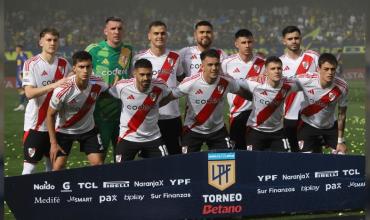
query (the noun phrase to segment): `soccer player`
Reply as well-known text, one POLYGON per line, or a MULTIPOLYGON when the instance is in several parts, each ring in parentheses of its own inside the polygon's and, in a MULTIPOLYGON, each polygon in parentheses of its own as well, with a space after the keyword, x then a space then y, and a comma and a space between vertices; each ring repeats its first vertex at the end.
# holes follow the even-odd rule
MULTIPOLYGON (((93 70, 94 74, 103 78, 104 82, 110 86, 122 78, 130 78, 130 69, 132 54, 132 47, 123 43, 122 41, 123 29, 123 22, 121 18, 117 17, 108 17, 105 22, 104 34, 106 39, 96 44, 89 45, 86 49, 93 57, 93 70)), ((95 122, 101 135, 104 148, 107 150, 111 142, 113 146, 113 156, 119 131, 119 121, 121 105, 120 101, 114 98, 107 92, 104 92, 97 100, 94 115, 95 122)))
POLYGON ((116 150, 115 161, 119 163, 126 161, 133 160, 138 153, 145 158, 160 157, 168 155, 167 149, 165 144, 161 137, 161 133, 158 124, 160 102, 162 101, 163 97, 167 97, 171 91, 163 80, 152 78, 153 74, 151 61, 144 59, 138 59, 134 65, 134 78, 131 79, 121 80, 109 90, 113 96, 120 99, 122 103, 119 139, 116 150))
POLYGON ((184 129, 182 139, 182 152, 185 154, 191 152, 195 152, 200 151, 203 143, 206 142, 209 150, 232 148, 229 141, 230 139, 224 121, 224 100, 228 92, 244 95, 235 79, 228 75, 220 74, 221 70, 220 55, 218 51, 214 49, 209 49, 201 53, 202 67, 203 71, 190 77, 185 78, 177 88, 172 93, 169 97, 171 99, 186 96, 187 108, 184 125, 184 129))
MULTIPOLYGON (((153 78, 159 78, 165 82, 171 88, 175 88, 177 85, 177 81, 182 81, 184 73, 182 69, 180 56, 177 52, 166 49, 167 33, 167 28, 166 24, 160 21, 154 21, 149 26, 148 39, 150 42, 150 48, 138 54, 133 58, 134 62, 139 59, 147 59, 153 64, 153 78)), ((164 141, 167 147, 169 154, 181 154, 181 149, 179 141, 180 139, 182 127, 182 123, 180 115, 179 104, 178 100, 173 100, 173 101, 164 106, 159 109, 159 119, 158 124, 164 141)))
POLYGON ((26 98, 25 94, 24 89, 22 86, 22 80, 23 66, 25 62, 28 58, 26 54, 23 50, 23 46, 21 45, 16 45, 15 49, 16 55, 17 53, 16 60, 16 87, 18 91, 19 97, 19 105, 15 108, 12 110, 17 111, 23 111, 25 110, 26 98))
POLYGON ((99 165, 104 163, 104 154, 105 150, 101 142, 100 135, 95 127, 93 113, 97 97, 109 87, 99 78, 95 76, 91 76, 92 72, 92 57, 87 51, 78 51, 72 55, 73 65, 73 69, 74 75, 68 77, 67 85, 56 88, 53 93, 47 113, 47 123, 51 145, 50 152, 50 156, 54 170, 59 170, 64 169, 69 154, 74 141, 79 141, 81 152, 85 152, 91 165, 99 165))
POLYGON ((245 80, 240 84, 241 87, 252 92, 253 94, 252 111, 249 117, 247 124, 246 146, 247 150, 268 151, 279 151, 288 152, 290 149, 288 140, 284 132, 282 121, 284 109, 284 102, 288 95, 292 92, 299 90, 298 85, 295 80, 291 80, 282 76, 282 62, 277 56, 272 56, 267 58, 265 62, 266 76, 265 78, 256 77, 245 80))
MULTIPOLYGON (((253 48, 254 40, 253 35, 248 29, 240 29, 235 34, 235 46, 238 50, 238 53, 232 55, 222 61, 222 68, 223 72, 228 74, 235 79, 244 79, 256 76, 264 72, 264 59, 258 56, 253 54, 253 48)), ((235 144, 234 149, 245 149, 245 140, 246 124, 252 109, 252 103, 237 95, 229 93, 227 96, 230 109, 230 138, 235 144)))
MULTIPOLYGON (((284 54, 280 58, 283 63, 283 76, 290 77, 296 75, 304 74, 308 72, 315 72, 318 67, 318 54, 315 52, 310 50, 304 51, 301 48, 301 32, 299 28, 295 26, 288 26, 283 29, 282 34, 282 41, 286 49, 284 54)), ((284 128, 288 137, 291 146, 292 152, 298 152, 297 129, 297 124, 299 117, 299 112, 303 104, 304 99, 301 91, 297 93, 292 93, 287 99, 285 105, 285 109, 284 128)))
POLYGON ((23 139, 24 149, 24 164, 22 174, 30 174, 34 172, 37 163, 41 160, 44 155, 46 156, 46 171, 52 170, 49 158, 50 142, 45 121, 49 104, 53 89, 54 89, 66 82, 66 78, 64 78, 69 72, 71 68, 67 60, 61 57, 56 56, 56 52, 59 44, 59 35, 58 31, 52 28, 46 28, 41 31, 40 36, 39 44, 42 50, 41 53, 27 60, 24 65, 23 70, 23 86, 25 90, 25 94, 29 101, 26 107, 24 123, 24 135, 23 139))
POLYGON ((305 105, 301 110, 301 118, 303 122, 298 131, 299 146, 302 152, 306 152, 321 153, 323 144, 324 145, 331 147, 335 153, 343 154, 347 151, 347 147, 345 144, 344 136, 346 113, 348 102, 348 85, 344 80, 336 76, 336 70, 338 63, 336 58, 334 55, 327 53, 323 53, 319 58, 318 62, 319 66, 318 72, 297 78, 303 89, 304 96, 306 101, 305 105), (338 117, 335 116, 335 109, 338 104, 338 117))
MULTIPOLYGON (((195 46, 187 47, 184 48, 179 51, 182 58, 182 65, 186 76, 191 76, 199 73, 202 70, 200 69, 202 62, 200 56, 201 52, 210 49, 214 39, 213 27, 211 23, 207 21, 199 21, 195 26, 194 37, 196 44, 195 46)), ((220 55, 221 62, 226 56, 225 52, 220 49, 216 49, 220 55)))

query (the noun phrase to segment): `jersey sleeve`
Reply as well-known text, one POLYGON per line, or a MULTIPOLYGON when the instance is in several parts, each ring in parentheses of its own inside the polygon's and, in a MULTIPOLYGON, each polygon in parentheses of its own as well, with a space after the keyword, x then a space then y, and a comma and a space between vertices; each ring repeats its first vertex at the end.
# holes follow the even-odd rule
POLYGON ((122 85, 118 84, 117 84, 113 86, 109 89, 109 93, 114 97, 120 99, 121 95, 120 94, 122 87, 122 85))
POLYGON ((31 61, 27 61, 25 65, 23 67, 23 80, 22 85, 23 87, 28 85, 31 86, 37 86, 36 80, 35 78, 35 74, 33 70, 33 65, 32 63, 28 63, 31 61))
POLYGON ((238 80, 237 81, 237 82, 241 88, 242 88, 250 92, 254 92, 252 91, 257 87, 258 83, 259 82, 253 81, 250 79, 240 79, 238 80))
MULTIPOLYGON (((188 81, 184 83, 182 83, 178 86, 179 87, 173 89, 172 92, 173 96, 177 98, 187 95, 191 89, 191 87, 193 83, 191 83, 188 81)), ((186 80, 182 81, 184 82, 186 80)))
POLYGON ((176 63, 176 76, 180 76, 184 74, 184 69, 182 63, 182 57, 180 53, 178 53, 179 55, 178 59, 176 63))
POLYGON ((227 62, 225 62, 225 59, 221 64, 221 68, 223 73, 226 74, 227 74, 227 62))
POLYGON ((181 48, 183 49, 179 50, 180 58, 180 63, 179 63, 182 67, 184 73, 186 77, 190 76, 190 72, 187 71, 186 62, 186 54, 187 48, 185 47, 186 48, 181 48))
POLYGON ((56 110, 60 110, 60 109, 62 105, 63 98, 66 96, 62 95, 61 94, 61 93, 63 89, 62 87, 57 87, 59 88, 54 89, 52 96, 50 100, 49 106, 54 109, 56 110))
POLYGON ((236 82, 238 81, 234 79, 230 77, 229 79, 228 77, 229 85, 229 89, 231 93, 236 93, 240 90, 240 86, 238 82, 236 82))

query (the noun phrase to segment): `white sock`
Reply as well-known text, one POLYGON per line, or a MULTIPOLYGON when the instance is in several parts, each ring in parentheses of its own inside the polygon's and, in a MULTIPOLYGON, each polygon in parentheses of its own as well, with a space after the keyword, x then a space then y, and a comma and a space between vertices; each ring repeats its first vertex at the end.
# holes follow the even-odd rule
POLYGON ((24 162, 23 167, 22 175, 25 175, 34 173, 36 166, 37 165, 32 163, 26 162, 24 162))
POLYGON ((49 157, 45 157, 45 171, 47 172, 52 171, 52 166, 51 161, 49 157))

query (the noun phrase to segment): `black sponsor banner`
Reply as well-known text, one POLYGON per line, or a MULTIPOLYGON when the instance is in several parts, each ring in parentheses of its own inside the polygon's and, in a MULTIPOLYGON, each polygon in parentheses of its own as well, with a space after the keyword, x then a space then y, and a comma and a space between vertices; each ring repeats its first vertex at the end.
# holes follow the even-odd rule
POLYGON ((365 161, 363 156, 353 156, 265 152, 228 151, 224 152, 207 152, 128 162, 121 164, 113 164, 22 176, 9 177, 5 178, 5 199, 17 219, 170 219, 227 216, 248 216, 297 212, 309 212, 333 210, 362 209, 365 205, 365 161))

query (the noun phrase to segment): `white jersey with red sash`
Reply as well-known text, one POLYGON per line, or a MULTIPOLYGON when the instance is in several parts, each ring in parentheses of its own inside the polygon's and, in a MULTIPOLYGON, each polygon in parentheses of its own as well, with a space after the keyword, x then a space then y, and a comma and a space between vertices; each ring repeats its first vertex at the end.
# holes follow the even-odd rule
MULTIPOLYGON (((201 72, 201 61, 200 56, 201 52, 198 48, 197 46, 190 46, 192 47, 187 47, 183 48, 179 51, 182 61, 181 59, 183 69, 186 76, 191 76, 197 74, 201 72)), ((215 49, 219 52, 220 56, 220 62, 221 62, 227 57, 226 53, 222 50, 220 49, 215 49)))
POLYGON ((305 106, 301 110, 301 116, 303 121, 312 126, 321 129, 326 129, 331 128, 336 120, 335 108, 336 108, 337 103, 339 107, 347 107, 348 103, 348 84, 342 79, 336 76, 333 83, 330 87, 323 89, 320 84, 319 73, 315 73, 312 75, 308 75, 297 78, 303 89, 303 92, 307 101, 305 106))
MULTIPOLYGON (((254 77, 264 72, 264 66, 265 60, 258 56, 254 56, 251 60, 246 63, 240 58, 239 54, 235 54, 225 59, 222 63, 222 68, 223 72, 228 74, 235 79, 239 79, 243 80, 249 77, 254 77)), ((233 94, 229 93, 227 97, 230 109, 230 123, 232 123, 233 119, 238 116, 241 112, 252 109, 252 102, 244 99, 238 95, 233 94)))
MULTIPOLYGON (((54 62, 50 64, 42 58, 40 54, 27 60, 24 65, 23 70, 23 86, 43 87, 65 77, 71 69, 70 65, 66 59, 59 57, 55 57, 54 62)), ((24 126, 24 131, 27 131, 31 129, 39 131, 47 131, 46 120, 47 109, 48 109, 51 96, 53 92, 52 91, 48 93, 41 96, 30 99, 27 105, 25 113, 24 126)))
POLYGON ((239 90, 239 85, 231 76, 220 74, 220 76, 213 84, 209 84, 202 78, 203 74, 200 73, 190 77, 185 78, 178 88, 173 91, 173 95, 176 97, 187 95, 186 101, 187 105, 187 109, 184 124, 185 128, 190 129, 195 132, 203 134, 209 134, 218 130, 224 126, 224 100, 228 92, 235 93, 239 90))
POLYGON ((294 79, 282 78, 280 83, 278 87, 274 88, 269 85, 266 80, 261 80, 261 82, 256 81, 257 77, 239 82, 241 87, 253 93, 252 111, 247 123, 247 126, 259 131, 266 132, 274 132, 279 130, 283 128, 282 117, 283 119, 284 106, 284 102, 286 98, 291 92, 295 92, 299 89, 298 85, 294 79))
POLYGON ((136 79, 131 79, 121 80, 108 91, 115 97, 121 99, 122 103, 122 107, 120 121, 120 127, 119 138, 134 142, 148 142, 160 138, 161 134, 158 125, 159 107, 159 103, 164 97, 168 96, 171 91, 162 80, 153 79, 150 88, 144 93, 139 91, 136 87, 136 79))
MULTIPOLYGON (((161 78, 165 82, 166 82, 169 88, 175 88, 177 85, 177 76, 181 76, 183 73, 180 56, 177 52, 167 50, 164 54, 158 57, 152 53, 150 49, 149 49, 134 56, 133 63, 134 63, 139 59, 148 59, 152 63, 153 69, 153 78, 161 78)), ((159 119, 170 119, 175 118, 180 116, 179 101, 176 99, 164 106, 159 109, 159 119)))
MULTIPOLYGON (((296 59, 292 59, 285 54, 280 57, 282 61, 283 65, 283 77, 292 77, 296 75, 299 75, 317 71, 318 65, 318 61, 319 55, 313 51, 309 50, 304 52, 296 59)), ((298 120, 298 114, 303 104, 304 100, 303 94, 300 92, 296 93, 292 93, 286 100, 285 105, 285 119, 298 120)))
POLYGON ((91 76, 88 84, 87 88, 81 91, 78 87, 76 83, 76 76, 74 75, 69 78, 68 82, 65 86, 56 88, 53 93, 50 103, 50 107, 58 111, 58 114, 56 120, 56 131, 61 133, 70 134, 82 134, 87 132, 93 129, 95 125, 94 121, 93 112, 95 108, 95 103, 98 96, 104 91, 108 89, 108 85, 100 78, 95 76, 91 76))

